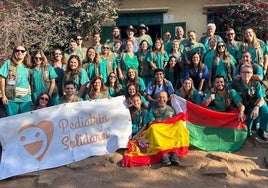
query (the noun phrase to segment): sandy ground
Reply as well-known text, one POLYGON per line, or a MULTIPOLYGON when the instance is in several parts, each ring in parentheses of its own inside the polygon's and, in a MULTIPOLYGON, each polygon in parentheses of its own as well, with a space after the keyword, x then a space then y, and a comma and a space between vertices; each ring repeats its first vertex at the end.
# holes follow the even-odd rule
POLYGON ((160 163, 151 166, 135 167, 129 168, 121 167, 121 162, 124 150, 121 149, 114 153, 108 154, 101 156, 93 157, 62 167, 25 174, 0 181, 0 188, 32 188, 41 187, 64 188, 84 188, 92 187, 96 188, 111 187, 121 188, 154 187, 164 188, 182 187, 201 188, 205 187, 233 188, 263 188, 268 186, 268 144, 259 144, 254 138, 249 138, 241 149, 234 153, 209 152, 201 151, 195 148, 190 148, 189 154, 180 160, 180 166, 163 167, 160 163))

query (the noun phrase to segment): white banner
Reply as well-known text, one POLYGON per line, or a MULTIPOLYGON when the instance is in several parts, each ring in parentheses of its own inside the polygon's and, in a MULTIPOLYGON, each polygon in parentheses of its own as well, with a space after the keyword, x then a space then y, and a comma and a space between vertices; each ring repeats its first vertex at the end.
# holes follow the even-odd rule
POLYGON ((51 107, 0 119, 0 141, 2 145, 2 154, 0 168, 0 179, 4 179, 13 176, 21 174, 60 166, 84 159, 91 156, 101 155, 113 152, 120 148, 126 148, 129 137, 130 138, 132 129, 131 118, 127 107, 124 102, 125 98, 121 96, 116 98, 106 99, 102 99, 91 101, 84 101, 73 103, 63 104, 51 107))

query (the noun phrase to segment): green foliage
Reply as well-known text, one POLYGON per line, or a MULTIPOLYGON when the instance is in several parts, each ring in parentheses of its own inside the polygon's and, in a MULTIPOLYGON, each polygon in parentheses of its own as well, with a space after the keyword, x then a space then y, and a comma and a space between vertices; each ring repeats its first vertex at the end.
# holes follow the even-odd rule
POLYGON ((10 50, 13 48, 14 44, 21 43, 25 44, 31 50, 39 48, 45 51, 48 51, 55 47, 64 47, 75 34, 79 34, 85 37, 90 33, 94 31, 100 31, 103 23, 109 20, 114 21, 117 17, 117 9, 114 1, 108 0, 82 0, 73 2, 73 0, 43 1, 39 3, 24 0, 24 1, 17 3, 13 1, 8 1, 4 4, 0 2, 0 39, 3 43, 0 47, 1 54, 0 59, 5 58, 10 54, 10 50))
POLYGON ((217 14, 215 22, 219 26, 219 30, 225 31, 227 28, 231 27, 235 29, 237 33, 240 40, 242 39, 242 34, 246 28, 253 28, 256 32, 258 36, 258 37, 263 39, 267 37, 268 29, 268 3, 267 1, 259 0, 230 0, 230 2, 231 6, 227 8, 218 8, 215 10, 215 14, 217 14))

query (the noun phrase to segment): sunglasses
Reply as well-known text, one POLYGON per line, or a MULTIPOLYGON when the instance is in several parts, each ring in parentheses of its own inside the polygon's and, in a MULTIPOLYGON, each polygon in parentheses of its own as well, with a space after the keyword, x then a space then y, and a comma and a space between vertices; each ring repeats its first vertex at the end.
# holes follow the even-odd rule
POLYGON ((18 52, 25 53, 26 51, 27 50, 22 50, 16 49, 15 52, 18 53, 18 52))
POLYGON ((39 60, 42 61, 44 59, 41 57, 34 57, 35 60, 39 60))
POLYGON ((41 97, 39 98, 42 100, 44 100, 48 102, 49 100, 49 98, 41 97))
POLYGON ((62 53, 54 53, 54 56, 58 56, 63 54, 62 53))
POLYGON ((109 49, 109 47, 102 47, 102 49, 109 49))
POLYGON ((218 45, 218 48, 224 48, 226 46, 224 45, 218 45))

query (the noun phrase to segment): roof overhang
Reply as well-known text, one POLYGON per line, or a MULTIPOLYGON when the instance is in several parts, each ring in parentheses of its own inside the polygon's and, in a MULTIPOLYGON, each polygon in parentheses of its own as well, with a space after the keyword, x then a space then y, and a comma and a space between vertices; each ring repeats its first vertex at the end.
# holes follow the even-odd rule
POLYGON ((145 13, 160 12, 164 13, 168 12, 168 7, 156 7, 154 8, 135 8, 123 9, 119 9, 118 13, 120 14, 124 14, 139 13, 145 13))

